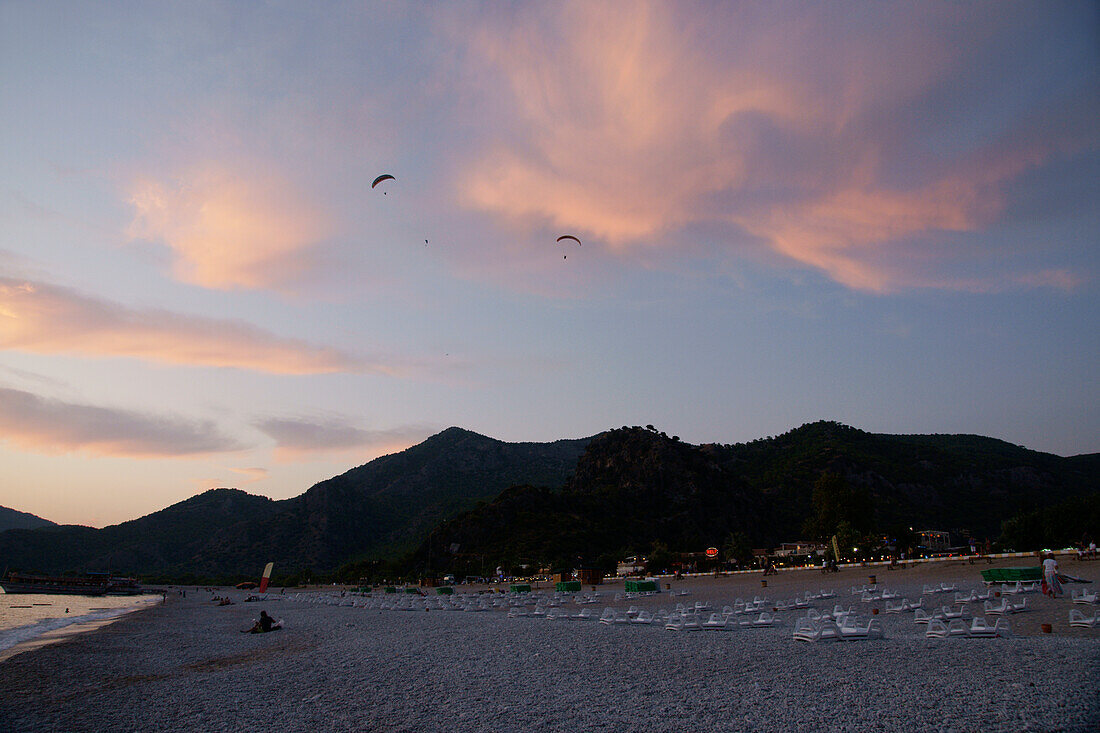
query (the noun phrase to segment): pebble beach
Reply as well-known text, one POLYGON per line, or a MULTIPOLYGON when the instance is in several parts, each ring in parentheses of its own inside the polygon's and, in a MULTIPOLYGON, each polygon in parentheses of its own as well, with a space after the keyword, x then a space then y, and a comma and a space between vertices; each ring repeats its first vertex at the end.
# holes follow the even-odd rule
MULTIPOLYGON (((825 576, 816 571, 781 572, 762 587, 760 573, 663 581, 658 595, 626 598, 621 583, 599 586, 595 608, 670 610, 678 603, 705 603, 713 608, 766 595, 771 603, 827 589, 838 595, 812 604, 822 610, 839 604, 880 621, 885 639, 808 644, 791 639, 798 611, 779 612, 780 626, 689 633, 664 630, 664 624, 603 625, 596 621, 509 616, 504 594, 485 588, 459 588, 500 604, 485 612, 382 609, 380 595, 343 597, 330 589, 272 595, 262 603, 243 603, 246 592, 230 591, 234 605, 215 606, 208 592, 190 588, 186 598, 170 593, 166 602, 89 633, 15 655, 0 663, 0 729, 26 731, 232 731, 236 730, 329 731, 806 731, 1094 731, 1100 729, 1100 630, 1069 627, 1068 609, 1096 610, 1070 602, 1070 589, 1095 589, 1097 585, 1067 585, 1064 599, 1028 595, 1029 612, 1009 616, 1012 638, 930 639, 911 613, 887 614, 883 602, 865 603, 850 592, 875 572, 881 587, 916 601, 928 584, 953 584, 961 591, 984 589, 979 572, 986 564, 935 563, 889 572, 882 568, 851 568, 825 576), (285 625, 269 634, 242 634, 262 608, 285 625)), ((1092 580, 1100 578, 1100 562, 1063 562, 1065 572, 1092 580)), ((924 602, 951 604, 947 593, 924 602)), ((549 598, 552 583, 534 592, 549 598)), ((982 603, 969 605, 980 617, 982 603)))

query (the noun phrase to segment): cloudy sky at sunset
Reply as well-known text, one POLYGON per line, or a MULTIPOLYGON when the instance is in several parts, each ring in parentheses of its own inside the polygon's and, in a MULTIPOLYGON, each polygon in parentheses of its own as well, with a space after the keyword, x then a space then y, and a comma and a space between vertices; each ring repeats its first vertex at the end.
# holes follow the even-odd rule
POLYGON ((148 514, 211 487, 230 486, 279 499, 300 494, 314 483, 456 425, 507 441, 547 441, 649 422, 690 442, 740 442, 828 418, 878 433, 980 433, 1062 456, 1100 451, 1100 12, 1093 2, 741 3, 67 2, 0 0, 0 504, 62 522, 101 526, 148 514))

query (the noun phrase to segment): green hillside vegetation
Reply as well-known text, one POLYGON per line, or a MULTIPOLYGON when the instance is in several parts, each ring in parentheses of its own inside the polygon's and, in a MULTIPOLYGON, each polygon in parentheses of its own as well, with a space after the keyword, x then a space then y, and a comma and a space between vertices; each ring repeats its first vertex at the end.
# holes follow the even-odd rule
POLYGON ((777 436, 740 444, 690 445, 650 427, 623 427, 592 438, 541 443, 506 443, 453 427, 405 451, 380 458, 315 485, 300 496, 278 502, 230 489, 214 489, 149 516, 103 529, 70 526, 0 532, 0 566, 27 571, 107 570, 163 579, 191 580, 254 577, 266 561, 274 561, 282 580, 415 577, 426 574, 484 575, 496 567, 570 567, 585 564, 609 568, 623 556, 646 553, 670 559, 712 546, 722 548, 723 556, 748 561, 752 548, 773 547, 784 541, 823 540, 837 533, 845 544, 872 547, 886 538, 905 548, 916 542, 909 528, 947 530, 959 538, 999 539, 1025 550, 1035 544, 1063 546, 1096 529, 1093 509, 1100 480, 1100 455, 1060 458, 978 435, 877 435, 832 422, 816 422, 777 436), (1067 522, 1045 508, 1062 502, 1075 517, 1067 522))
POLYGON ((547 443, 507 443, 452 427, 407 450, 380 458, 316 485, 299 496, 279 502, 231 489, 214 489, 146 517, 101 529, 71 526, 0 532, 0 566, 27 571, 108 570, 166 578, 226 578, 255 575, 266 561, 274 561, 282 573, 305 575, 330 571, 349 560, 368 558, 393 559, 419 544, 436 524, 485 500, 494 498, 511 484, 533 482, 561 485, 572 470, 589 439, 563 440, 547 443))
POLYGON ((670 549, 698 553, 708 546, 740 548, 726 553, 744 556, 744 546, 767 547, 800 539, 824 540, 836 533, 866 547, 879 544, 883 536, 905 547, 916 543, 910 528, 948 530, 960 537, 997 540, 1004 522, 1039 505, 1072 497, 1096 495, 1098 461, 1088 456, 1065 459, 978 436, 896 436, 869 434, 834 422, 808 424, 781 436, 741 444, 691 446, 651 429, 625 427, 596 437, 579 463, 575 475, 561 490, 518 486, 492 501, 446 523, 401 566, 411 574, 446 572, 477 575, 484 566, 570 567, 582 563, 610 567, 612 559, 670 549), (451 556, 439 551, 456 545, 461 549, 451 556))

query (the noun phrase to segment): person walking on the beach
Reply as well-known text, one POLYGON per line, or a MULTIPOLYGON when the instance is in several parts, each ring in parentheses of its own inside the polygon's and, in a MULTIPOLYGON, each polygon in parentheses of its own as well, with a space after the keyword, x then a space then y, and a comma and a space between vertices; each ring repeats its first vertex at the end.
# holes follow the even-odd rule
POLYGON ((1062 594, 1061 584, 1058 578, 1058 565, 1053 553, 1048 553, 1042 564, 1044 576, 1044 583, 1046 587, 1046 592, 1052 599, 1062 594))

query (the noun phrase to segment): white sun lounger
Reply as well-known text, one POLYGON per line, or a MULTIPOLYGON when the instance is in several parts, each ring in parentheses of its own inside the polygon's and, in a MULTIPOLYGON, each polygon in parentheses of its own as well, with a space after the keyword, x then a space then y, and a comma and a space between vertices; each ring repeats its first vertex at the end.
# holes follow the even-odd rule
POLYGON ((686 616, 679 614, 671 614, 665 626, 665 630, 680 631, 697 631, 702 629, 694 616, 686 616))
POLYGON ((964 637, 969 635, 969 629, 965 622, 960 619, 953 619, 949 624, 940 619, 931 619, 927 626, 926 637, 931 638, 946 638, 952 636, 962 636, 964 637))
POLYGON ((942 620, 934 619, 929 622, 926 636, 930 638, 945 638, 949 637, 976 638, 1010 637, 1011 633, 1007 620, 1000 618, 994 626, 989 626, 984 618, 974 618, 969 626, 961 619, 954 619, 945 624, 942 620))
POLYGON ((1100 597, 1097 593, 1090 593, 1086 590, 1082 589, 1079 594, 1076 590, 1071 590, 1071 596, 1073 604, 1097 604, 1100 597))
POLYGON ((793 635, 794 640, 810 642, 829 641, 840 641, 842 637, 839 627, 831 619, 819 619, 815 620, 803 617, 797 621, 793 635))
POLYGON ((631 620, 629 616, 624 612, 614 608, 607 607, 599 619, 599 623, 608 625, 621 624, 628 624, 631 620))
POLYGON ((971 617, 967 604, 962 604, 961 608, 955 610, 949 606, 943 606, 937 615, 946 620, 963 619, 971 617))
POLYGON ((839 626, 842 639, 846 641, 862 640, 873 638, 883 638, 884 635, 877 619, 869 619, 862 626, 854 616, 847 616, 839 626))
POLYGON ((918 624, 926 624, 935 619, 943 619, 942 614, 940 610, 936 610, 931 613, 929 613, 920 608, 917 608, 914 613, 914 622, 918 624))
POLYGON ((753 627, 772 627, 782 623, 779 617, 767 612, 762 612, 756 619, 747 619, 740 622, 740 626, 753 627))
POLYGON ((700 627, 705 630, 726 630, 730 628, 728 621, 728 617, 719 613, 712 613, 707 621, 700 623, 700 627))
POLYGON ((1069 609, 1069 625, 1075 627, 1094 628, 1100 625, 1100 611, 1095 611, 1091 617, 1087 617, 1078 609, 1069 609))
POLYGON ((1011 637, 1010 625, 1006 619, 999 618, 994 626, 989 626, 984 618, 973 618, 973 620, 968 634, 968 638, 978 638, 1011 637))

